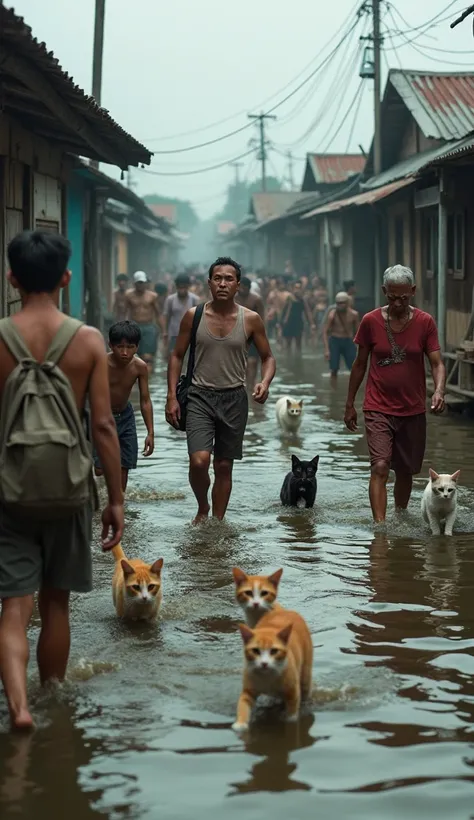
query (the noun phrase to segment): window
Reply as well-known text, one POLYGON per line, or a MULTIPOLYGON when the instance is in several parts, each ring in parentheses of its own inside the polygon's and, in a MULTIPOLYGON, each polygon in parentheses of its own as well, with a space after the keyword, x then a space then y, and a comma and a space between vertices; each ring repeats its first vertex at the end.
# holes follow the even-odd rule
POLYGON ((395 264, 404 264, 404 237, 405 221, 403 216, 399 216, 395 218, 394 226, 395 240, 395 257, 396 255, 395 264))
POLYGON ((465 273, 465 213, 461 210, 448 215, 447 226, 447 264, 448 272, 455 279, 464 279, 465 273))

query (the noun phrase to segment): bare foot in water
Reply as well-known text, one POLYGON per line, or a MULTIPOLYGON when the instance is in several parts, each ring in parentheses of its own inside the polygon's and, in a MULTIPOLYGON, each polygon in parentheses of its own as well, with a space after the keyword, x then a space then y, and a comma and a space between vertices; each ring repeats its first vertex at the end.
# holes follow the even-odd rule
POLYGON ((34 723, 31 714, 25 709, 20 711, 15 715, 11 715, 11 725, 13 730, 18 731, 28 731, 34 729, 34 723))
POLYGON ((193 527, 201 523, 208 518, 210 509, 209 505, 208 507, 201 510, 199 509, 197 514, 195 518, 193 519, 192 523, 193 527))

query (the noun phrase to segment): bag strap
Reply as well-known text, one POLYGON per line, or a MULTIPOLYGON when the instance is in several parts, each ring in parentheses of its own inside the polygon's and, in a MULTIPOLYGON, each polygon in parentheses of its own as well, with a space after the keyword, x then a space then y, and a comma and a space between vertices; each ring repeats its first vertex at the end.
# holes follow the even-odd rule
POLYGON ((205 303, 202 303, 197 306, 194 314, 191 332, 190 345, 186 377, 186 380, 189 386, 191 383, 194 370, 195 362, 196 340, 198 327, 202 318, 205 307, 205 303))
POLYGON ((13 357, 19 362, 25 359, 34 359, 24 340, 18 330, 15 324, 10 317, 0 320, 0 337, 4 342, 13 357))
POLYGON ((56 365, 61 358, 70 343, 83 323, 66 315, 64 320, 51 342, 44 359, 46 361, 54 363, 56 365))

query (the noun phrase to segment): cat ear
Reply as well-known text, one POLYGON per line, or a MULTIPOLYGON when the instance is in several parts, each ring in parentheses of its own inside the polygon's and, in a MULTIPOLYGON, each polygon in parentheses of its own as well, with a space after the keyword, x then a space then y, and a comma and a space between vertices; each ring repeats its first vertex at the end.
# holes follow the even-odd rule
POLYGON ((164 561, 163 558, 160 558, 151 565, 150 570, 150 572, 156 575, 160 575, 163 565, 164 561))
POLYGON ((244 644, 246 644, 252 639, 253 635, 253 630, 249 628, 246 624, 239 624, 239 627, 244 644))
POLYGON ((296 455, 292 455, 292 469, 294 470, 300 464, 300 460, 296 455))
POLYGON ((314 468, 316 472, 319 462, 319 455, 312 459, 311 463, 314 467, 314 468))
POLYGON ((458 469, 451 477, 451 479, 456 482, 457 482, 458 479, 460 475, 461 471, 459 470, 458 469))
POLYGON ((431 468, 430 467, 429 474, 431 481, 436 481, 439 477, 439 475, 431 468))
POLYGON ((281 630, 279 631, 277 636, 282 642, 285 646, 288 642, 292 631, 293 625, 294 624, 290 623, 288 625, 281 630))
POLYGON ((303 406, 303 400, 299 400, 301 401, 297 402, 297 405, 302 408, 303 406))
POLYGON ((277 587, 281 578, 283 573, 283 569, 279 569, 271 575, 267 577, 267 580, 276 587, 277 587))
POLYGON ((133 575, 135 571, 131 565, 124 559, 121 559, 121 564, 123 571, 125 577, 133 575))
POLYGON ((248 576, 239 568, 235 566, 232 570, 233 577, 236 585, 240 585, 240 584, 245 582, 246 581, 248 576))
POLYGON ((286 403, 287 405, 287 409, 290 409, 292 405, 292 403, 290 399, 287 399, 286 403))

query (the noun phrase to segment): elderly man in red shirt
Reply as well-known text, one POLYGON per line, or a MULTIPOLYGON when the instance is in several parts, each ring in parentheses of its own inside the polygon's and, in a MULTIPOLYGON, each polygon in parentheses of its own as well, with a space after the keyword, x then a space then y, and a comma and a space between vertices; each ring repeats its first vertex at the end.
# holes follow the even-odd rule
POLYGON ((344 422, 350 431, 357 430, 357 413, 353 404, 371 358, 363 407, 367 440, 371 463, 370 500, 375 523, 383 523, 386 517, 387 499, 386 485, 390 469, 395 471, 394 497, 397 509, 406 509, 411 496, 413 476, 421 471, 426 443, 426 382, 424 356, 429 358, 435 388, 430 407, 433 413, 441 413, 444 408, 445 368, 442 359, 436 326, 432 316, 410 305, 416 290, 413 272, 400 264, 385 270, 382 287, 388 304, 364 315, 355 338, 358 352, 350 377, 344 422))

